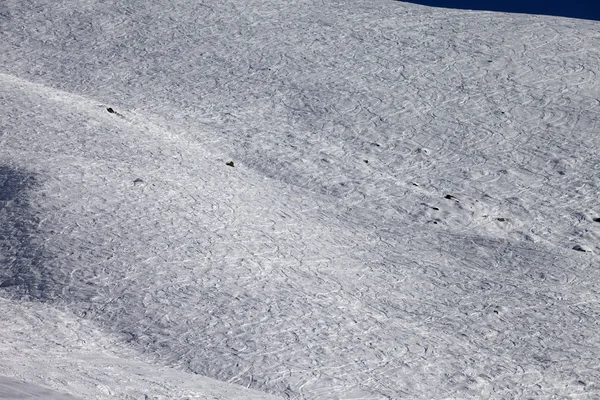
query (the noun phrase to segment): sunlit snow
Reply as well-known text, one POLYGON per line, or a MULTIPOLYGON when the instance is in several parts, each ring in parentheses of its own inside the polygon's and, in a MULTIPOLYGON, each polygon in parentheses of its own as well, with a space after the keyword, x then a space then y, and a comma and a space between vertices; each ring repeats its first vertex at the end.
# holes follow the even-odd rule
POLYGON ((590 398, 600 397, 600 134, 600 23, 563 18, 429 8, 390 0, 320 1, 139 1, 9 0, 0 7, 0 309, 0 398, 101 399, 465 399, 590 398))

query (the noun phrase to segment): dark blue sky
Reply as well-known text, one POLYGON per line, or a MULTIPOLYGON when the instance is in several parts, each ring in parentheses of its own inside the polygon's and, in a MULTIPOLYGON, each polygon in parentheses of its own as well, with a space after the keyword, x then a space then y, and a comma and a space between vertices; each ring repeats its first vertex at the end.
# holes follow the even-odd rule
POLYGON ((549 15, 593 20, 600 21, 600 0, 400 0, 406 2, 430 6, 450 8, 495 11, 549 15))

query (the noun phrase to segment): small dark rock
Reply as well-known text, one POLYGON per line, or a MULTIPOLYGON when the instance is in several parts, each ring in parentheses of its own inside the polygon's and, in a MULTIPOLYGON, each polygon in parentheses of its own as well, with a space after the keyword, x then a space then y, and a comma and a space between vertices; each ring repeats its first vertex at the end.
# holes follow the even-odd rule
POLYGON ((364 161, 363 159, 364 163, 367 163, 368 165, 369 161, 365 159, 364 161))
POLYGON ((593 221, 596 222, 600 223, 600 218, 594 218, 593 221))
POLYGON ((450 199, 457 200, 455 196, 448 194, 443 198, 448 199, 450 199))
POLYGON ((507 220, 504 218, 497 218, 497 221, 501 222, 505 222, 507 220))
POLYGON ((232 161, 228 162, 227 161, 226 165, 232 167, 234 167, 234 162, 232 161))
POLYGON ((114 113, 112 114, 116 113, 113 108, 109 107, 108 106, 107 111, 110 113, 114 113))
POLYGON ((583 252, 587 252, 589 251, 580 245, 575 245, 572 249, 578 251, 583 252))
POLYGON ((144 182, 141 178, 137 178, 133 181, 134 185, 139 184, 144 182))
POLYGON ((430 207, 434 210, 439 211, 439 208, 437 207, 430 207))

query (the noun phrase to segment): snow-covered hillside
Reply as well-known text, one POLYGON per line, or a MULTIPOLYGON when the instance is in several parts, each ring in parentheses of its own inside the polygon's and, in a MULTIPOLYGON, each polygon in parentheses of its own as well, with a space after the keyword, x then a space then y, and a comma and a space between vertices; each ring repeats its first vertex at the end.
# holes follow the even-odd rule
POLYGON ((105 1, 42 0, 28 3, 10 0, 0 10, 0 306, 5 319, 0 334, 0 396, 52 390, 56 398, 164 398, 419 399, 593 398, 600 395, 600 258, 600 122, 600 27, 596 21, 436 9, 387 0, 301 1, 105 1))

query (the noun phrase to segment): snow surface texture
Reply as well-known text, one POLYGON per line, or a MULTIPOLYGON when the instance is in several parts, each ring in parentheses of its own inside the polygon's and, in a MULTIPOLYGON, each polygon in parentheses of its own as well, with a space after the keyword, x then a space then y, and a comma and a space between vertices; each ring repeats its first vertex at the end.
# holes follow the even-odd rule
POLYGON ((64 395, 29 383, 24 383, 11 378, 0 377, 0 398, 5 399, 36 399, 59 400, 76 400, 76 398, 68 395, 64 395))
POLYGON ((266 0, 199 2, 38 1, 27 3, 9 0, 0 10, 0 202, 0 305, 6 320, 2 328, 0 376, 38 386, 82 398, 253 398, 241 386, 293 399, 594 398, 600 396, 600 259, 598 194, 600 183, 600 30, 597 22, 534 16, 442 10, 383 0, 326 2, 266 0))
POLYGON ((92 323, 44 304, 32 303, 18 304, 0 298, 0 311, 4 321, 0 346, 0 399, 6 400, 27 399, 62 400, 107 399, 148 399, 265 400, 275 400, 273 397, 216 381, 144 362, 117 337, 100 330, 92 323), (77 393, 75 397, 65 393, 77 393), (50 390, 41 386, 55 388, 50 390))

